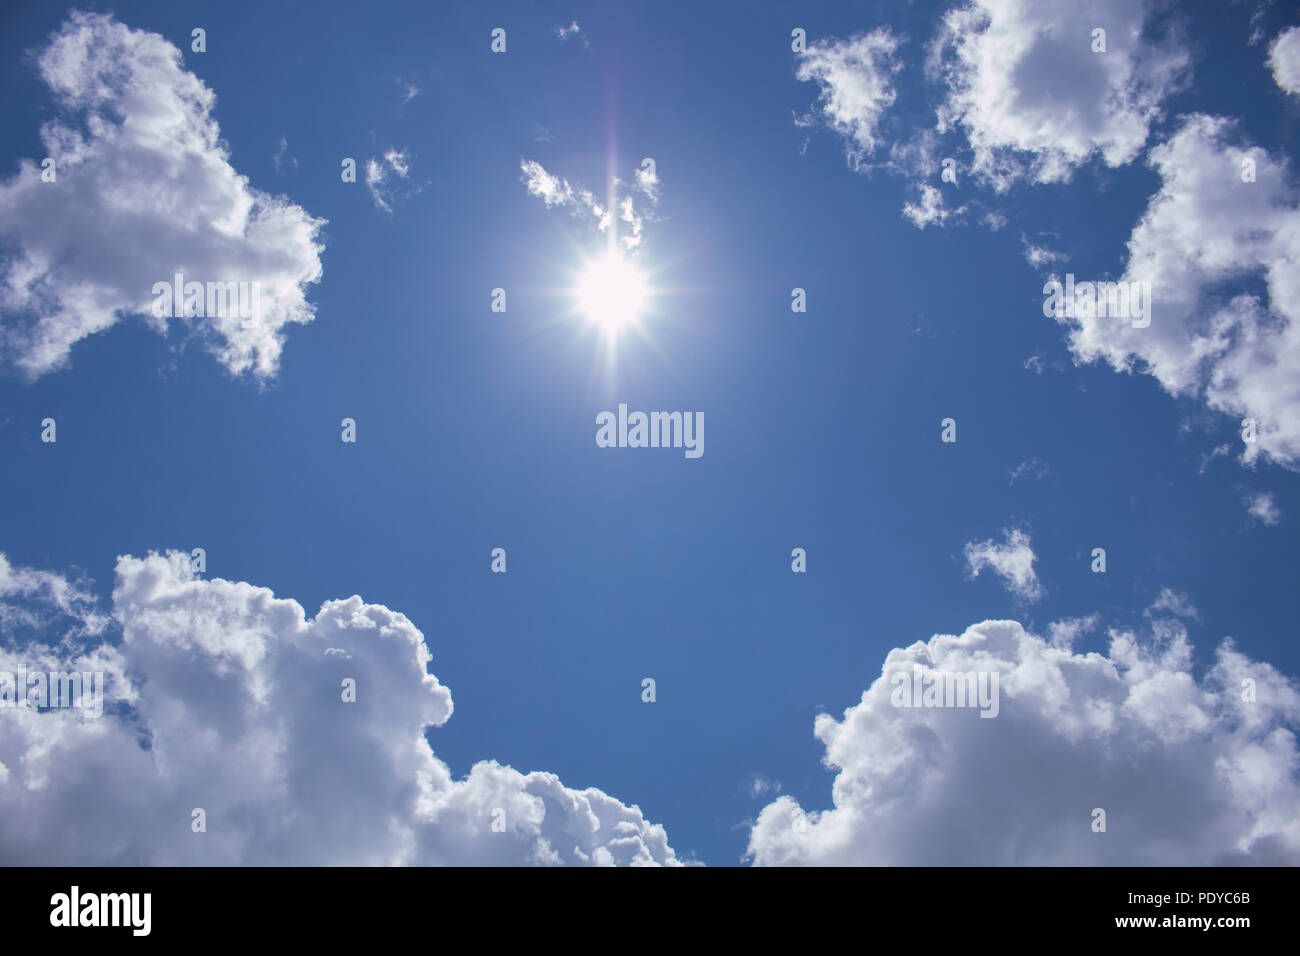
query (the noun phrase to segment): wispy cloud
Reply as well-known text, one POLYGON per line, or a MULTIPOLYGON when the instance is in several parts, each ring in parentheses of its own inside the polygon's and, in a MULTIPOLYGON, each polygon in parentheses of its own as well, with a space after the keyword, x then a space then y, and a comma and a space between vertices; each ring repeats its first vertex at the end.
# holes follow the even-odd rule
POLYGON ((845 40, 832 38, 812 43, 799 58, 796 75, 799 80, 816 82, 820 90, 818 101, 809 112, 795 119, 800 126, 825 125, 842 137, 849 166, 858 171, 866 171, 880 142, 879 127, 883 115, 897 98, 893 77, 903 66, 896 53, 901 40, 885 27, 857 35, 845 40))
POLYGON ((1035 457, 1022 462, 1010 471, 1010 484, 1014 484, 1018 479, 1025 478, 1032 480, 1040 479, 1049 474, 1049 466, 1035 457))
POLYGON ((1007 590, 1016 597, 1028 602, 1034 602, 1040 599, 1044 593, 1034 569, 1035 556, 1029 536, 1020 529, 1004 531, 1004 540, 1000 544, 991 539, 981 542, 967 542, 964 550, 969 576, 973 579, 986 569, 992 570, 1002 581, 1007 590))
POLYGON ((940 189, 922 182, 916 187, 920 194, 919 202, 906 201, 902 210, 903 216, 918 228, 923 229, 930 225, 945 226, 950 219, 957 220, 965 214, 967 207, 963 205, 955 209, 948 208, 940 189))
POLYGON ((392 183, 393 179, 406 179, 409 174, 409 157, 406 151, 389 149, 382 156, 367 160, 365 167, 364 180, 375 206, 386 213, 392 213, 391 202, 393 198, 392 183))
POLYGON ((584 48, 590 49, 590 44, 585 34, 576 19, 571 21, 570 25, 555 28, 555 34, 561 41, 565 41, 575 38, 581 42, 584 48))
POLYGON ((286 168, 298 169, 298 160, 294 157, 288 155, 288 149, 287 138, 282 135, 276 152, 273 156, 273 164, 276 172, 282 174, 286 168))
POLYGON ((602 233, 608 232, 618 222, 626 223, 626 228, 620 230, 619 241, 629 250, 638 247, 642 243, 645 224, 655 218, 643 207, 638 204, 632 192, 641 192, 652 206, 658 202, 660 181, 654 168, 638 170, 634 180, 633 190, 618 198, 617 193, 624 184, 618 179, 611 184, 611 192, 615 193, 613 210, 601 202, 591 190, 569 183, 566 178, 551 174, 536 160, 522 159, 521 164, 521 180, 525 185, 529 194, 543 200, 544 206, 566 208, 575 216, 586 221, 602 233))
POLYGON ((1022 235, 1021 240, 1024 256, 1027 262, 1036 269, 1064 259, 1066 254, 1051 248, 1044 244, 1040 244, 1030 241, 1027 236, 1022 235))
POLYGON ((1273 495, 1266 493, 1258 493, 1247 496, 1243 501, 1249 515, 1257 521, 1265 525, 1274 526, 1280 522, 1281 512, 1273 495))
POLYGON ((1159 613, 1163 613, 1192 620, 1199 620, 1199 612, 1186 593, 1170 588, 1163 588, 1155 600, 1144 612, 1146 616, 1152 617, 1159 613))

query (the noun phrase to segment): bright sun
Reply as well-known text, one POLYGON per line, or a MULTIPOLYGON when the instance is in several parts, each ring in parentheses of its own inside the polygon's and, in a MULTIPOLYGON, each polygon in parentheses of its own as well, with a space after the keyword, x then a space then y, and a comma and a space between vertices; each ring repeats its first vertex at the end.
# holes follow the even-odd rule
POLYGON ((610 251, 599 258, 588 262, 578 280, 575 290, 580 311, 593 323, 612 335, 627 326, 635 324, 645 305, 648 290, 643 275, 635 265, 615 251, 610 251))

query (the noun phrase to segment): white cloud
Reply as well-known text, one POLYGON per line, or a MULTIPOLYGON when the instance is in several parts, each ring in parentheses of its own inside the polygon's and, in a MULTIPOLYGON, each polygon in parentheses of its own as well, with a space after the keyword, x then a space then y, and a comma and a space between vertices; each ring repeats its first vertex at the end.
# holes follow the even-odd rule
POLYGON ((12 639, 21 633, 33 632, 47 638, 55 627, 65 630, 63 640, 102 634, 108 622, 108 617, 98 611, 96 600, 84 584, 70 581, 62 575, 31 569, 14 567, 4 554, 0 552, 0 634, 12 639))
POLYGON ((1050 472, 1049 465, 1035 457, 1019 464, 1009 472, 1010 478, 1010 484, 1014 484, 1017 479, 1024 478, 1035 480, 1045 477, 1050 472))
POLYGON ((286 168, 291 167, 294 169, 298 169, 298 160, 294 157, 288 155, 288 150, 287 137, 282 135, 276 152, 273 156, 273 164, 277 173, 283 173, 286 168))
POLYGON ((644 219, 636 209, 634 199, 630 196, 625 196, 619 203, 619 219, 629 224, 630 232, 621 239, 629 249, 641 245, 644 219))
POLYGON ((393 178, 406 179, 409 174, 409 156, 406 151, 389 148, 381 157, 369 158, 365 165, 364 180, 375 206, 384 212, 391 213, 391 203, 394 199, 393 188, 393 178))
POLYGON ((747 791, 752 799, 757 799, 770 793, 777 794, 781 792, 783 788, 781 781, 772 779, 761 773, 753 773, 749 782, 747 791))
POLYGON ((979 543, 970 542, 965 545, 964 551, 970 578, 975 578, 986 568, 993 570, 1002 580, 1008 591, 1018 598, 1030 602, 1036 601, 1042 597, 1043 591, 1033 567, 1035 559, 1029 536, 1019 529, 1004 531, 1004 543, 1000 544, 991 539, 979 543))
POLYGON ((1246 496, 1243 502, 1249 515, 1264 525, 1275 526, 1280 522, 1281 513, 1272 494, 1263 493, 1246 496))
POLYGON ((1134 328, 1129 320, 1109 318, 1060 318, 1069 328, 1069 345, 1078 362, 1104 361, 1123 371, 1142 370, 1154 376, 1171 395, 1201 397, 1212 410, 1258 420, 1258 441, 1242 444, 1247 463, 1262 454, 1289 468, 1300 468, 1300 269, 1300 208, 1285 164, 1258 147, 1242 148, 1230 144, 1231 121, 1196 114, 1187 118, 1174 137, 1150 150, 1150 163, 1163 181, 1132 233, 1128 244, 1129 258, 1123 282, 1151 282, 1150 327, 1134 328), (1267 305, 1249 289, 1228 300, 1223 294, 1225 284, 1259 280, 1269 295, 1267 305), (1243 161, 1254 165, 1256 182, 1243 182, 1243 161))
POLYGON ((844 139, 848 165, 859 172, 869 167, 868 160, 879 144, 878 128, 883 114, 897 99, 892 76, 902 68, 896 52, 901 41, 885 27, 869 33, 855 35, 846 40, 832 38, 811 44, 800 57, 796 74, 799 81, 816 81, 820 88, 819 100, 811 112, 797 121, 803 126, 820 120, 844 139))
POLYGON ((546 207, 557 206, 570 209, 571 214, 590 219, 600 231, 604 232, 610 227, 612 220, 609 212, 589 190, 574 187, 567 179, 552 175, 536 160, 521 160, 522 180, 525 184, 529 194, 542 199, 546 207))
POLYGON ((558 205, 563 206, 572 202, 575 198, 574 190, 568 181, 549 174, 541 164, 534 160, 522 160, 521 165, 522 177, 530 195, 541 197, 547 207, 558 205))
MULTIPOLYGON (((108 703, 99 719, 74 710, 0 709, 0 858, 11 864, 89 865, 290 864, 676 864, 663 829, 600 790, 566 788, 552 773, 521 773, 489 760, 475 764, 467 778, 456 781, 425 740, 425 728, 442 725, 452 714, 452 695, 426 667, 431 655, 420 631, 404 616, 356 597, 327 601, 311 619, 296 602, 243 582, 194 578, 185 555, 118 558, 112 611, 121 635, 117 644, 81 639, 0 645, 0 670, 104 670, 108 703), (343 703, 341 685, 349 677, 356 680, 356 703, 343 703), (192 809, 206 811, 206 833, 191 832, 192 809)), ((25 600, 76 609, 78 589, 48 573, 14 569, 0 556, 0 597, 21 591, 25 600)))
POLYGON ((1065 259, 1065 254, 1050 248, 1044 245, 1040 245, 1030 241, 1026 236, 1022 235, 1021 240, 1025 259, 1032 267, 1037 268, 1065 259))
POLYGON ((1179 87, 1189 60, 1186 51, 1176 44, 1157 45, 1142 37, 1144 12, 1151 4, 1124 0, 977 0, 948 12, 929 50, 927 73, 947 86, 947 95, 939 110, 939 131, 963 130, 974 156, 972 174, 1001 192, 1023 177, 1039 183, 1069 181, 1075 168, 1099 155, 1109 167, 1132 162, 1142 148, 1162 100, 1179 87), (1093 29, 1106 29, 1106 53, 1093 52, 1093 29))
POLYGON ((652 204, 659 202, 659 192, 660 180, 657 173, 657 166, 652 165, 648 166, 644 165, 635 170, 635 187, 645 195, 652 204))
POLYGON ((1276 38, 1270 49, 1269 56, 1269 64, 1274 78, 1277 85, 1291 94, 1300 94, 1300 27, 1291 27, 1276 38))
POLYGON ((1300 864, 1300 758, 1294 733, 1300 721, 1300 690, 1268 664, 1249 660, 1226 639, 1217 649, 1213 666, 1198 681, 1184 628, 1174 620, 1147 637, 1111 630, 1108 654, 1080 653, 1049 644, 1014 621, 984 621, 959 636, 939 635, 889 652, 880 676, 839 720, 825 713, 815 718, 815 733, 826 749, 824 764, 836 772, 829 810, 809 812, 788 795, 766 804, 751 832, 748 853, 759 865, 1143 865, 1300 864), (942 671, 998 673, 1000 704, 997 718, 983 720, 975 709, 892 706, 890 675, 909 675, 917 665, 942 671), (1106 811, 1106 833, 1092 831, 1094 807, 1106 811), (1243 680, 1255 681, 1255 701, 1243 701, 1243 680))
MULTIPOLYGON (((546 207, 567 208, 571 214, 585 221, 602 233, 608 232, 612 226, 617 230, 616 221, 629 224, 618 240, 629 250, 641 245, 645 224, 654 220, 653 216, 637 205, 635 198, 630 191, 618 198, 619 187, 625 185, 616 179, 611 188, 611 198, 613 209, 601 203, 591 191, 571 184, 567 179, 550 174, 537 160, 521 160, 521 180, 531 195, 542 199, 546 207)), ((643 192, 652 205, 658 202, 660 181, 658 174, 640 168, 635 176, 633 189, 643 192)))
POLYGON ((57 182, 42 182, 40 163, 23 159, 18 174, 0 183, 0 311, 4 316, 0 353, 30 379, 65 365, 73 344, 111 327, 127 315, 141 315, 162 333, 170 321, 152 316, 154 283, 171 281, 176 272, 198 282, 258 282, 261 314, 248 323, 236 315, 186 319, 228 370, 267 378, 277 371, 286 324, 311 322, 315 309, 304 299, 307 287, 321 278, 319 231, 323 223, 293 203, 253 188, 231 165, 212 111, 216 96, 183 66, 179 50, 158 34, 130 29, 107 16, 74 12, 35 60, 41 76, 55 97, 62 117, 41 127, 44 154, 56 160, 57 182))
POLYGON ((1198 470, 1198 474, 1204 474, 1211 462, 1216 458, 1230 454, 1232 445, 1224 443, 1214 447, 1210 452, 1202 456, 1198 470))
POLYGON ((1100 616, 1094 613, 1086 616, 1066 618, 1049 623, 1049 641, 1052 647, 1067 650, 1071 650, 1080 637, 1094 630, 1100 621, 1100 616))
POLYGON ((555 34, 561 41, 565 41, 571 38, 576 38, 581 41, 584 48, 590 49, 590 44, 585 34, 576 20, 571 21, 570 25, 566 27, 559 27, 555 28, 555 34))
POLYGON ((1150 607, 1145 612, 1147 616, 1154 616, 1154 612, 1162 612, 1176 616, 1195 620, 1199 618, 1199 613, 1187 594, 1168 588, 1163 588, 1150 607))
POLYGON ((917 204, 910 201, 905 202, 902 211, 905 218, 918 228, 923 229, 930 225, 946 226, 949 219, 958 220, 966 211, 967 206, 961 206, 954 210, 947 208, 941 190, 928 184, 916 184, 922 196, 917 204))

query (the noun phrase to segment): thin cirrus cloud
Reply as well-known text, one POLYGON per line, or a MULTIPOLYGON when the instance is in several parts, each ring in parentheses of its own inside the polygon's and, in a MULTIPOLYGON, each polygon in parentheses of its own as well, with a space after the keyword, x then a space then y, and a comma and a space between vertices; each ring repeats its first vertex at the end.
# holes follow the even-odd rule
POLYGON ((325 223, 289 200, 260 191, 232 167, 212 112, 216 98, 198 77, 184 69, 179 49, 157 34, 129 28, 104 15, 74 12, 35 59, 40 75, 64 114, 78 121, 51 120, 40 129, 44 150, 55 162, 56 182, 42 182, 40 163, 24 159, 17 174, 0 182, 0 310, 3 319, 0 355, 30 380, 66 365, 74 345, 130 315, 142 316, 161 333, 178 320, 153 316, 154 286, 182 272, 186 281, 258 283, 261 307, 251 320, 233 314, 184 319, 231 373, 267 378, 276 374, 288 324, 312 322, 314 311, 305 294, 322 277, 320 230, 325 223))
POLYGON ((461 781, 432 753, 424 732, 452 717, 452 695, 426 667, 432 656, 423 636, 405 616, 356 597, 327 601, 311 619, 297 602, 248 583, 196 577, 183 553, 118 558, 111 608, 116 642, 102 637, 106 618, 82 587, 53 572, 14 567, 0 554, 0 619, 34 622, 20 642, 11 628, 0 643, 0 673, 98 671, 105 675, 105 708, 97 718, 75 709, 6 708, 0 721, 0 858, 11 864, 71 865, 394 865, 679 865, 663 828, 598 789, 573 790, 545 771, 525 774, 491 760, 478 762, 461 781), (355 681, 355 702, 344 702, 342 686, 347 677, 355 681), (193 832, 196 808, 205 812, 202 838, 193 832))
POLYGON ((825 748, 824 764, 836 771, 829 810, 807 811, 790 795, 766 804, 751 830, 747 856, 758 865, 1300 865, 1300 758, 1294 730, 1300 720, 1300 689, 1270 665, 1247 658, 1225 638, 1204 677, 1197 676, 1184 623, 1159 615, 1144 633, 1111 629, 1107 652, 1075 653, 1070 643, 1097 623, 1093 617, 1065 622, 1048 642, 1014 620, 984 621, 957 635, 940 635, 890 652, 878 677, 841 719, 821 713, 813 728, 825 748), (917 667, 943 672, 998 674, 999 704, 997 718, 985 720, 972 708, 894 706, 894 674, 908 679, 917 667), (1098 808, 1106 813, 1104 833, 1093 829, 1098 808))

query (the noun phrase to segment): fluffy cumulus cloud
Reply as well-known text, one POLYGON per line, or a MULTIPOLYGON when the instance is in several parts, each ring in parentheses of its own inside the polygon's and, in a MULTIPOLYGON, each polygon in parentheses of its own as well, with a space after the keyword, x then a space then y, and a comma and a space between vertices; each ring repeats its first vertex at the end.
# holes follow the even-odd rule
POLYGON ((797 120, 802 126, 822 122, 844 139, 847 160, 851 168, 861 171, 868 167, 870 158, 879 144, 879 127, 883 114, 896 100, 894 77, 902 65, 896 51, 901 40, 887 29, 880 29, 843 39, 832 38, 810 44, 799 59, 796 75, 800 81, 816 81, 820 91, 817 104, 809 114, 797 120))
POLYGON ((74 343, 109 328, 126 315, 141 315, 161 332, 180 322, 208 343, 217 358, 232 372, 267 377, 276 373, 287 324, 311 322, 315 312, 305 297, 308 286, 321 278, 319 230, 324 223, 288 200, 254 189, 231 165, 212 112, 216 98, 200 79, 184 69, 179 49, 157 34, 131 29, 105 15, 73 13, 36 59, 39 72, 58 104, 61 116, 41 128, 44 156, 54 159, 55 182, 42 181, 42 161, 23 160, 16 175, 0 181, 0 344, 4 359, 32 379, 65 364, 74 343), (257 283, 259 307, 242 316, 234 309, 182 308, 188 317, 173 319, 157 308, 156 283, 171 282, 179 272, 187 283, 257 283))
POLYGON ((1256 421, 1257 441, 1241 443, 1247 463, 1261 454, 1289 468, 1300 468, 1300 248, 1300 206, 1285 163, 1259 148, 1235 146, 1231 121, 1195 114, 1166 142, 1150 150, 1150 163, 1163 182, 1130 236, 1124 283, 1150 283, 1150 325, 1141 329, 1128 319, 1099 316, 1058 319, 1069 326, 1069 345, 1078 362, 1106 361, 1119 370, 1149 372, 1172 395, 1202 398, 1212 409, 1256 421))
POLYGON ((54 574, 14 568, 0 555, 0 606, 7 615, 40 613, 81 623, 36 637, 0 639, 0 672, 98 672, 105 675, 103 715, 96 717, 86 708, 0 707, 0 859, 11 864, 677 864, 663 828, 598 789, 573 790, 547 772, 522 773, 491 761, 478 763, 459 781, 430 749, 424 730, 441 725, 452 715, 452 695, 426 667, 431 658, 423 636, 405 616, 354 597, 326 602, 311 619, 297 603, 247 583, 196 578, 184 554, 118 558, 110 632, 105 638, 85 592, 54 574), (192 831, 195 807, 206 811, 206 832, 192 831), (355 702, 343 702, 343 681, 355 679, 355 702))
POLYGON ((536 160, 521 159, 521 179, 530 195, 542 199, 546 207, 567 208, 571 214, 601 233, 607 233, 613 228, 621 244, 630 251, 642 244, 645 225, 656 218, 650 208, 659 203, 661 182, 653 162, 638 169, 630 186, 617 179, 611 185, 610 205, 605 205, 589 190, 572 184, 567 179, 550 173, 536 160), (639 205, 635 193, 644 196, 644 202, 639 205))
POLYGON ((1042 598, 1043 590, 1034 568, 1035 557, 1029 536, 1023 531, 1017 529, 1004 532, 1004 540, 1001 544, 991 539, 981 542, 970 542, 965 545, 964 552, 970 578, 974 578, 986 569, 992 570, 1002 581, 1007 590, 1020 599, 1031 602, 1042 598))
POLYGON ((947 89, 939 113, 939 131, 963 130, 973 154, 972 173, 1001 192, 1023 178, 1038 182, 1069 181, 1074 169, 1098 155, 1110 167, 1130 163, 1142 149, 1162 101, 1179 86, 1186 73, 1188 54, 1178 43, 1156 43, 1144 34, 1144 18, 1154 4, 1132 0, 978 0, 948 11, 929 50, 927 72, 947 89), (1094 52, 1096 29, 1105 30, 1105 52, 1094 52))
POLYGON ((1293 27, 1279 34, 1271 47, 1269 54, 1269 65, 1277 85, 1290 94, 1300 95, 1300 27, 1293 27))
POLYGON ((1184 625, 1168 617, 1155 619, 1145 634, 1111 630, 1107 653, 1075 653, 1066 640, 1050 644, 1015 621, 984 621, 959 636, 943 635, 889 652, 880 676, 840 718, 818 715, 814 732, 826 749, 824 764, 835 772, 830 809, 808 812, 788 794, 765 805, 751 832, 748 854, 759 865, 1149 865, 1300 864, 1300 760, 1295 733, 1300 721, 1300 689, 1267 664, 1250 660, 1225 639, 1202 677, 1197 677, 1184 625), (974 708, 895 706, 915 670, 999 675, 997 717, 985 720, 974 708), (1095 832, 1096 809, 1105 811, 1105 832, 1095 832))
MULTIPOLYGON (((797 77, 821 87, 817 104, 795 123, 826 126, 841 135, 850 167, 863 172, 879 166, 911 178, 914 197, 904 204, 903 216, 919 228, 961 223, 967 206, 949 210, 935 181, 942 159, 963 157, 959 168, 976 183, 1003 193, 1017 182, 1066 182, 1078 167, 1098 158, 1112 167, 1127 164, 1138 157, 1164 102, 1189 77, 1189 55, 1178 39, 1158 35, 1155 0, 971 0, 946 12, 926 49, 925 74, 937 90, 939 103, 934 127, 902 130, 885 122, 898 97, 897 77, 904 64, 897 51, 903 40, 885 27, 843 39, 831 38, 812 44, 798 61, 797 77), (875 159, 887 137, 884 128, 895 133, 884 158, 875 159)), ((990 211, 982 221, 993 229, 1001 227, 1001 216, 990 211)))

